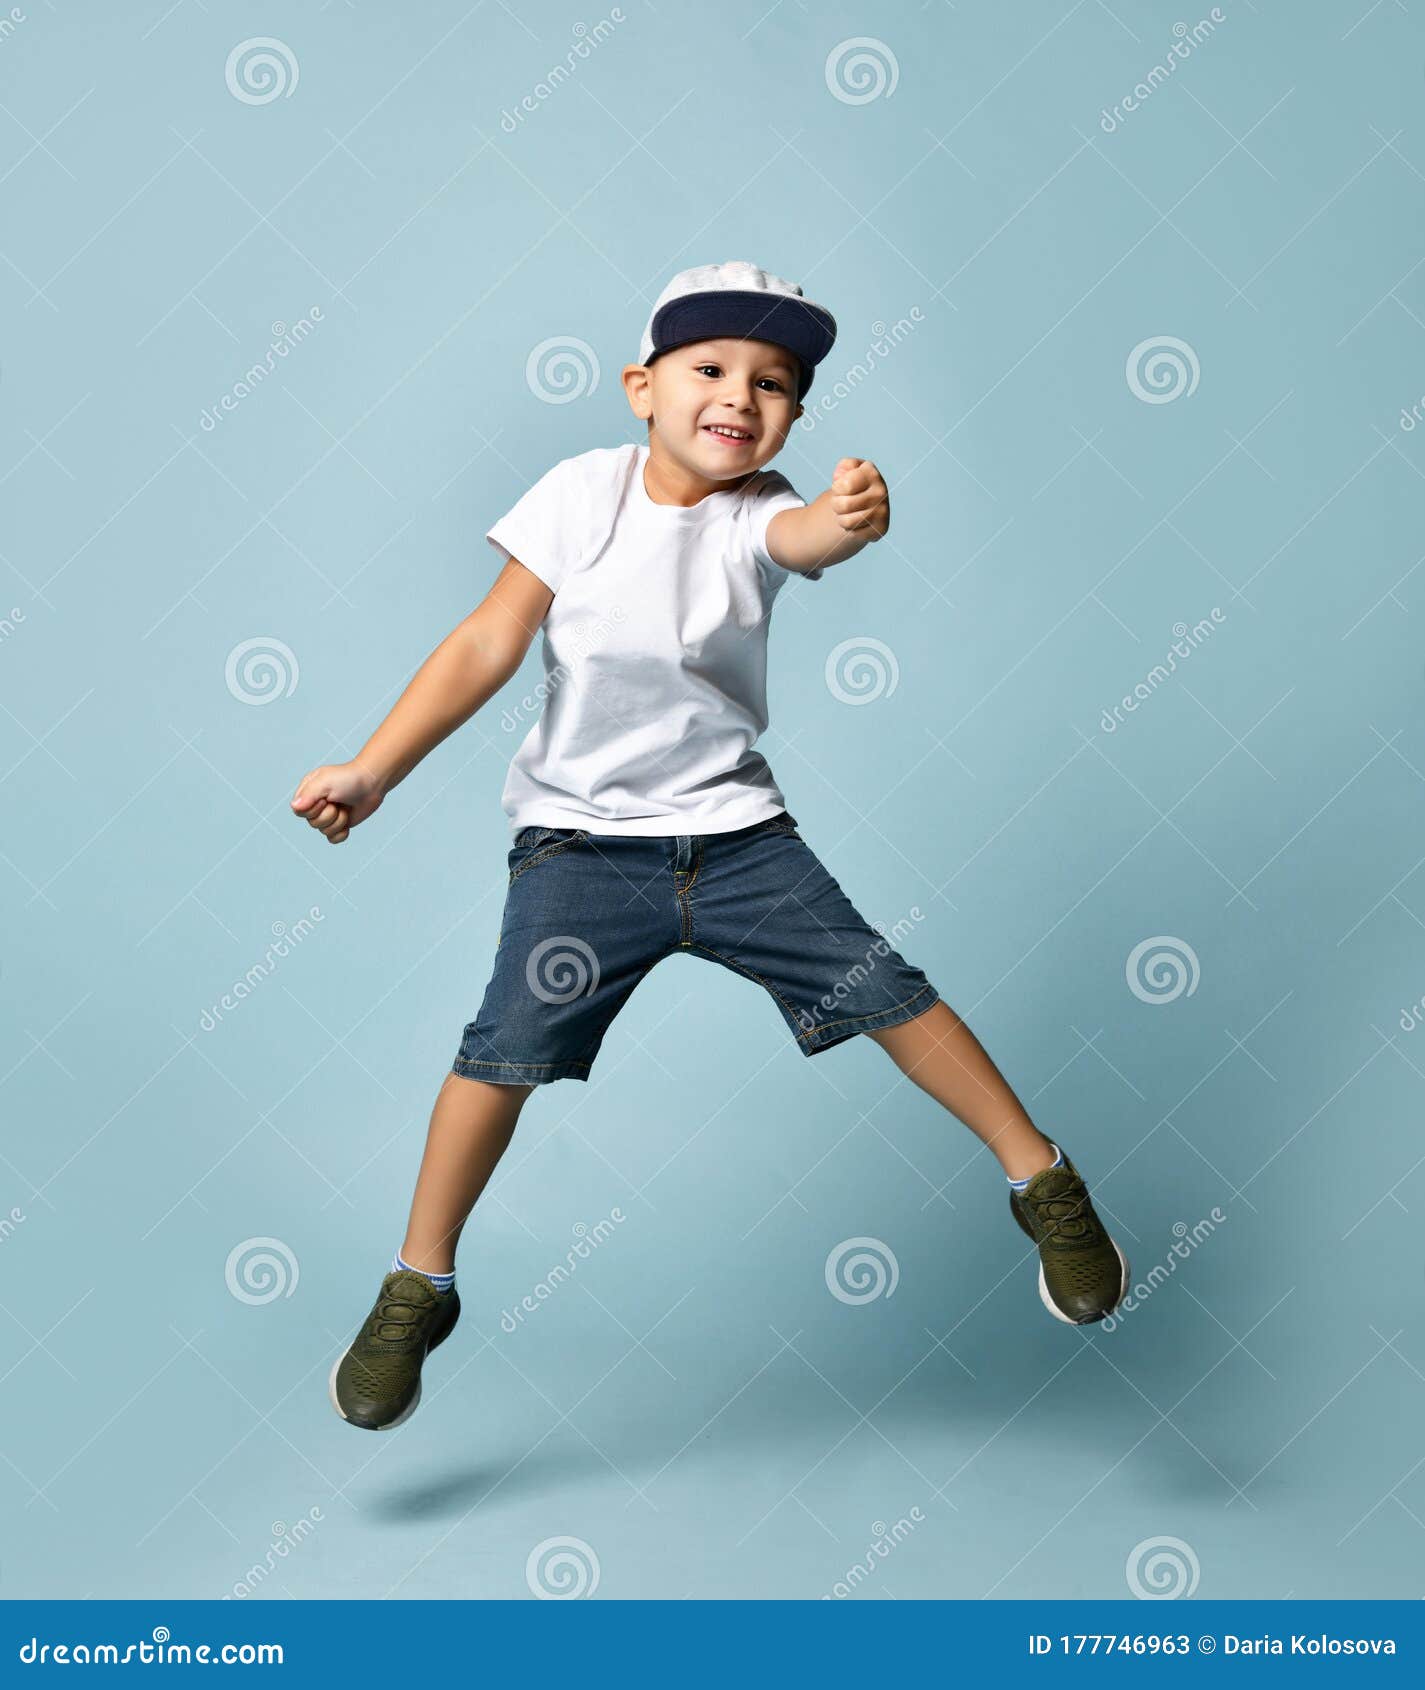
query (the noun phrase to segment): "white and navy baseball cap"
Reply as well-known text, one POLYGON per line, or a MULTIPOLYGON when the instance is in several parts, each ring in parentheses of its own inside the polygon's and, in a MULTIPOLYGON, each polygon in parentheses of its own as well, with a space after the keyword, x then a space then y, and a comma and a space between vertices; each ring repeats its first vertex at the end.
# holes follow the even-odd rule
POLYGON ((815 368, 834 345, 837 329, 834 317, 823 307, 805 299, 801 288, 746 261, 733 261, 682 270, 669 281, 656 302, 641 341, 639 363, 647 365, 662 353, 678 346, 709 339, 736 338, 763 340, 785 348, 797 359, 800 368, 799 401, 811 386, 815 368))

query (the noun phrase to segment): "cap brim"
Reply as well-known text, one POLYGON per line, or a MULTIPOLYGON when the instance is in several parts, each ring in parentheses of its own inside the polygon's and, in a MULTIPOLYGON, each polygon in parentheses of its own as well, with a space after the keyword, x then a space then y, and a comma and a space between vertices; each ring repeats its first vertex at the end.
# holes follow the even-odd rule
POLYGON ((733 338, 768 341, 793 353, 810 371, 831 351, 838 330, 831 313, 798 297, 752 290, 693 294, 670 301, 656 313, 651 326, 654 355, 702 340, 733 338))

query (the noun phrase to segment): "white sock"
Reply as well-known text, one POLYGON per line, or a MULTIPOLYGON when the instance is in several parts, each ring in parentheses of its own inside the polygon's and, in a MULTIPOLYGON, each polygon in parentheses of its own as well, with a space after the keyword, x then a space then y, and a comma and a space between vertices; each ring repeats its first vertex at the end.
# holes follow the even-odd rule
MULTIPOLYGON (((1022 1179, 1009 1181, 1013 1189, 1020 1192, 1024 1191, 1032 1178, 1038 1175, 1032 1175, 1022 1179)), ((1055 1153, 1055 1161, 1049 1166, 1057 1167, 1062 1165, 1064 1159, 1061 1151, 1057 1145, 1050 1141, 1055 1153)))
POLYGON ((453 1287, 455 1280, 455 1271, 444 1273, 430 1273, 414 1267, 404 1261, 398 1250, 393 1256, 391 1271, 403 1270, 420 1273, 434 1284, 438 1291, 444 1292, 453 1287))

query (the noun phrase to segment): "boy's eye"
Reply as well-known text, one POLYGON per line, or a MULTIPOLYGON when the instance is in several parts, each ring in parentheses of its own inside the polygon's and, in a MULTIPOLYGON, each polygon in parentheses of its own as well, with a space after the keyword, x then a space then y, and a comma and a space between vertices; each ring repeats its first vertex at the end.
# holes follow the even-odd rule
MULTIPOLYGON (((783 385, 774 377, 760 378, 760 384, 770 385, 771 390, 777 392, 783 391, 783 385)), ((713 364, 705 364, 695 367, 698 373, 709 373, 715 376, 721 373, 720 367, 713 364)))

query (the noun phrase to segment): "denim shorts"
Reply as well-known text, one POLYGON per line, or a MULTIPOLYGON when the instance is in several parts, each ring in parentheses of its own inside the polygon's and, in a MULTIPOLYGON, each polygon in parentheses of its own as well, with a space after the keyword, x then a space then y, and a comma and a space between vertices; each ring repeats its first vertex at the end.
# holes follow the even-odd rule
POLYGON ((939 1000, 934 986, 863 919, 798 831, 795 818, 785 812, 735 831, 700 835, 639 837, 539 826, 521 828, 509 853, 509 880, 494 966, 477 1018, 466 1026, 452 1072, 466 1077, 513 1084, 535 1084, 566 1078, 587 1080, 605 1033, 639 982, 662 959, 681 952, 720 964, 766 990, 803 1053, 810 1056, 861 1033, 890 1027, 919 1015, 939 1000))

